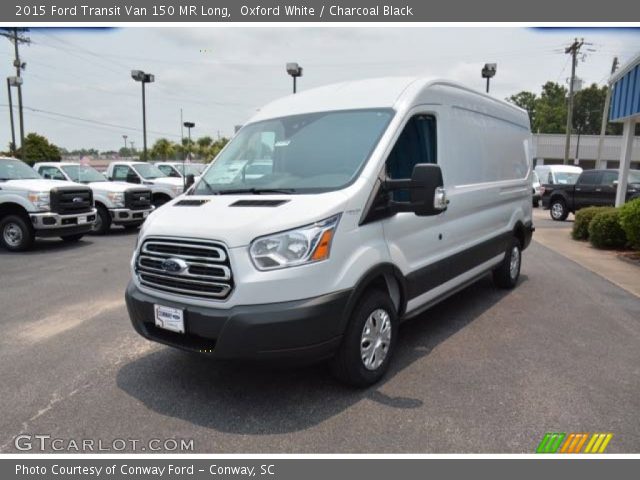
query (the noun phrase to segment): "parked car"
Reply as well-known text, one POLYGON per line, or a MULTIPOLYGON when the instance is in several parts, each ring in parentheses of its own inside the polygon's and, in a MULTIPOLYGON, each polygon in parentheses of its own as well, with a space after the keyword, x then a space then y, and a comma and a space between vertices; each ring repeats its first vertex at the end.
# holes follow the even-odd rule
POLYGON ((521 253, 529 244, 532 234, 530 127, 527 111, 449 81, 387 78, 330 85, 286 97, 262 108, 232 139, 189 192, 155 212, 143 226, 132 262, 132 277, 125 295, 133 327, 146 338, 175 347, 229 359, 288 359, 296 362, 330 359, 336 376, 348 383, 364 387, 379 380, 387 368, 396 344, 399 322, 415 316, 490 272, 499 287, 514 288, 519 280, 521 253), (268 154, 274 167, 266 173, 247 179, 244 166, 264 161, 268 154))
MULTIPOLYGON (((605 169, 603 170, 587 170, 581 173, 574 186, 570 184, 562 185, 546 186, 543 198, 543 206, 550 209, 551 219, 558 221, 564 221, 570 213, 574 213, 582 208, 592 206, 615 206, 615 200, 619 173, 617 169, 605 169)), ((629 171, 626 200, 634 199, 640 197, 640 171, 636 170, 629 171)))
POLYGON ((182 179, 174 178, 168 176, 151 163, 144 162, 124 161, 110 162, 105 174, 109 180, 143 185, 152 191, 152 202, 155 207, 159 207, 167 202, 183 193, 184 187, 182 179))
POLYGON ((539 207, 539 204, 542 196, 541 191, 541 184, 537 174, 534 170, 532 173, 532 204, 535 208, 539 207))
POLYGON ((72 162, 42 162, 35 164, 33 168, 42 176, 49 179, 70 181, 87 185, 92 190, 97 214, 93 232, 99 234, 108 232, 112 224, 129 229, 138 228, 153 210, 151 190, 147 188, 133 187, 129 184, 121 182, 112 182, 107 180, 105 176, 90 166, 72 162))
POLYGON ((543 165, 535 167, 535 171, 539 178, 541 185, 559 185, 575 184, 579 175, 584 171, 581 167, 569 165, 543 165))
POLYGON ((45 180, 24 162, 13 158, 0 157, 0 244, 6 249, 12 251, 24 251, 31 247, 35 237, 60 237, 67 242, 75 242, 92 230, 97 213, 94 207, 92 191, 88 187, 65 181, 45 180))

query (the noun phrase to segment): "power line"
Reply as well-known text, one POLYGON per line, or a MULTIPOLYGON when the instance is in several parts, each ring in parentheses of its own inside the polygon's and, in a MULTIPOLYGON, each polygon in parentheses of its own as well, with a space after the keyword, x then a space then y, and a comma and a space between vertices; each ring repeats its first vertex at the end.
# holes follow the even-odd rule
MULTIPOLYGON (((121 129, 138 132, 142 133, 142 130, 138 128, 106 122, 76 116, 47 110, 24 106, 23 108, 31 112, 51 115, 57 117, 99 125, 107 127, 121 129)), ((163 132, 149 130, 149 132, 158 135, 180 138, 179 135, 163 132)), ((1 107, 9 108, 8 104, 0 104, 1 107)))

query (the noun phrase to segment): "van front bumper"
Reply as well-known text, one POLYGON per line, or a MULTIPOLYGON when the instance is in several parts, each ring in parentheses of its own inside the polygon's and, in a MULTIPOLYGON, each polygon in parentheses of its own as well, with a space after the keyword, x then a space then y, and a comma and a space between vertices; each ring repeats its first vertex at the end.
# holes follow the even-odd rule
POLYGON ((182 349, 209 354, 217 358, 242 360, 291 359, 318 361, 329 358, 334 354, 341 341, 347 305, 351 296, 351 289, 304 300, 258 305, 237 306, 228 309, 195 306, 168 301, 141 291, 134 282, 129 282, 126 293, 126 302, 130 318, 136 331, 147 339, 182 349), (154 304, 176 308, 184 310, 185 334, 171 332, 155 326, 154 304))

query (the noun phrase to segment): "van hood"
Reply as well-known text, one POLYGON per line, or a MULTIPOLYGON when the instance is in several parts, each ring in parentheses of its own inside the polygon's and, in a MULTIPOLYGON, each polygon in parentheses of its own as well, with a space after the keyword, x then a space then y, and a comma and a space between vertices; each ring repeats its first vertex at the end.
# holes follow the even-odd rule
POLYGON ((81 185, 72 182, 59 180, 39 179, 23 179, 19 180, 9 180, 0 184, 0 185, 20 189, 35 191, 49 191, 53 188, 60 187, 80 187, 81 185))
POLYGON ((311 224, 344 211, 347 201, 347 196, 338 192, 309 195, 223 195, 201 196, 183 196, 174 200, 155 211, 144 224, 141 237, 154 236, 167 236, 213 240, 223 242, 230 248, 245 246, 258 237, 311 224), (240 201, 279 201, 284 203, 272 206, 231 206, 240 201), (197 206, 181 206, 182 202, 197 202, 205 202, 197 206))

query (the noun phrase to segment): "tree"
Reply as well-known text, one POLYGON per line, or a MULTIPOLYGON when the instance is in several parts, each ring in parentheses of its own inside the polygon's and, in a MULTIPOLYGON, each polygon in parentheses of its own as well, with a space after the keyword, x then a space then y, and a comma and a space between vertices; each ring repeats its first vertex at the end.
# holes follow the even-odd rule
POLYGON ((34 133, 29 133, 25 138, 24 144, 23 148, 17 150, 16 156, 32 166, 35 162, 48 161, 61 161, 61 154, 59 148, 55 145, 49 142, 47 138, 41 135, 34 133))
POLYGON ((524 109, 528 112, 531 124, 533 125, 536 120, 536 106, 538 98, 534 93, 526 91, 522 91, 512 96, 506 100, 524 109))
POLYGON ((150 154, 153 159, 167 160, 175 155, 175 146, 172 142, 165 138, 159 138, 154 144, 151 150, 150 154))

